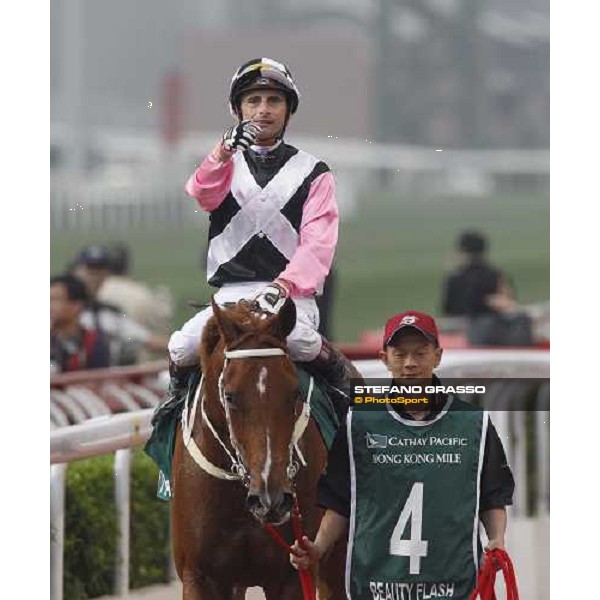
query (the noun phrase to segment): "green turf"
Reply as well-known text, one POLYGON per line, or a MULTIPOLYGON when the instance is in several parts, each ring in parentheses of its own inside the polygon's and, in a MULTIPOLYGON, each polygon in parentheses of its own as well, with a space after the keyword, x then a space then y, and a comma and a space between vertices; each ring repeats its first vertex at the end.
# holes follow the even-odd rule
MULTIPOLYGON (((337 255, 338 281, 334 307, 334 336, 337 341, 356 341, 363 330, 380 327, 388 316, 397 311, 409 308, 439 313, 441 283, 445 272, 452 262, 454 239, 465 228, 478 228, 490 236, 490 260, 509 273, 515 283, 519 300, 525 303, 548 300, 549 294, 549 200, 547 195, 494 197, 482 199, 447 198, 443 199, 403 198, 379 195, 362 199, 357 212, 352 218, 341 223, 337 255)), ((128 231, 126 241, 123 233, 87 232, 53 233, 51 239, 51 273, 58 273, 83 245, 93 242, 127 241, 133 256, 132 276, 152 284, 166 284, 171 288, 177 301, 174 326, 182 323, 194 313, 186 304, 189 299, 208 301, 212 289, 206 285, 201 265, 201 252, 205 249, 207 217, 198 212, 197 221, 181 229, 156 228, 128 231)))

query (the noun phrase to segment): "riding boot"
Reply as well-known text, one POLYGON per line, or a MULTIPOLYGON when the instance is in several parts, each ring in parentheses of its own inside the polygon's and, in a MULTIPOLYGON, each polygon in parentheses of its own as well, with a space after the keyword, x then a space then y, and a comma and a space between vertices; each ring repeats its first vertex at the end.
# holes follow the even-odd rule
POLYGON ((323 378, 329 386, 339 393, 333 394, 335 407, 338 416, 344 417, 349 406, 352 405, 352 380, 363 380, 362 376, 350 360, 335 347, 334 347, 326 338, 322 337, 322 347, 318 356, 314 360, 303 364, 308 372, 315 376, 323 378))
POLYGON ((152 418, 152 425, 163 415, 170 412, 178 406, 184 398, 188 389, 190 378, 194 372, 198 372, 199 368, 197 364, 186 366, 178 366, 169 358, 169 371, 170 379, 166 396, 166 400, 157 407, 152 418))

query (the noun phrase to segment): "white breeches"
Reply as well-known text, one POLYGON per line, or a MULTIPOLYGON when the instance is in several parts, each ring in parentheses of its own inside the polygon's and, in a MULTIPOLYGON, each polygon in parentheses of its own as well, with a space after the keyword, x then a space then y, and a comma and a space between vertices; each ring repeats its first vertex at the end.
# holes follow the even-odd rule
MULTIPOLYGON (((307 362, 316 358, 320 351, 322 343, 321 336, 317 331, 319 324, 319 310, 313 297, 294 299, 297 314, 296 325, 287 338, 287 343, 290 356, 293 360, 307 362)), ((199 346, 204 326, 213 313, 211 305, 199 312, 184 324, 182 328, 172 334, 168 346, 171 358, 177 366, 186 366, 192 364, 198 357, 199 346)), ((224 285, 213 297, 219 306, 229 302, 236 302, 242 299, 252 299, 270 282, 254 282, 248 283, 224 285)))

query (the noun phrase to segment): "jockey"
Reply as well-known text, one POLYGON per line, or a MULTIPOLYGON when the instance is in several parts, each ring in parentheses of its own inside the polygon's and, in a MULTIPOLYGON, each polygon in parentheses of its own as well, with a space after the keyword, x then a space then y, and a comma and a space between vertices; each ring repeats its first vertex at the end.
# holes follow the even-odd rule
MULTIPOLYGON (((214 300, 220 305, 245 299, 255 301, 257 308, 267 313, 276 314, 289 296, 294 301, 297 313, 297 325, 286 340, 291 358, 304 363, 310 371, 325 378, 331 386, 343 391, 349 389, 351 377, 361 377, 350 362, 318 333, 319 317, 315 296, 320 293, 332 263, 338 236, 338 213, 334 178, 327 164, 312 155, 284 142, 283 136, 289 121, 298 108, 300 94, 289 70, 285 65, 269 58, 258 58, 243 64, 232 77, 229 96, 229 108, 238 124, 227 128, 218 144, 187 181, 185 189, 210 216, 207 274, 208 283, 219 288, 214 300)), ((212 307, 199 312, 171 336, 169 344, 171 382, 168 400, 177 398, 186 391, 189 374, 198 368, 198 349, 203 329, 212 314, 212 307)))

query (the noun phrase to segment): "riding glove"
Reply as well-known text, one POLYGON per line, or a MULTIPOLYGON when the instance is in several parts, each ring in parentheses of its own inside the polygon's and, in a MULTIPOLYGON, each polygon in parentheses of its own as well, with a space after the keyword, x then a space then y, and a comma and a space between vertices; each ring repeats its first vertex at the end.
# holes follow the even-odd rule
POLYGON ((223 135, 223 147, 229 152, 239 149, 243 151, 247 150, 251 145, 255 144, 257 135, 261 132, 260 127, 254 123, 248 120, 244 121, 241 121, 238 125, 232 126, 226 129, 223 135))
POLYGON ((287 290, 282 286, 276 283, 271 283, 258 294, 255 299, 256 307, 264 313, 273 314, 277 314, 282 307, 286 300, 288 295, 287 290))

